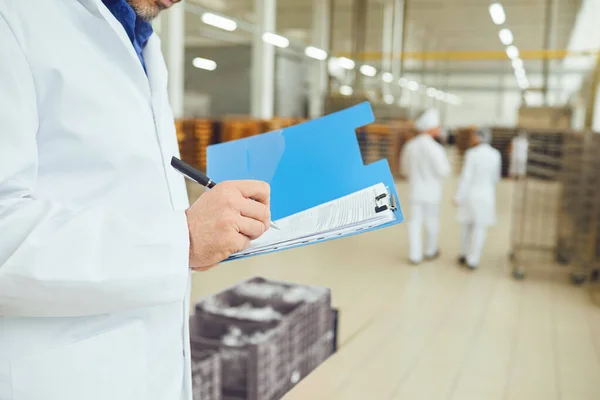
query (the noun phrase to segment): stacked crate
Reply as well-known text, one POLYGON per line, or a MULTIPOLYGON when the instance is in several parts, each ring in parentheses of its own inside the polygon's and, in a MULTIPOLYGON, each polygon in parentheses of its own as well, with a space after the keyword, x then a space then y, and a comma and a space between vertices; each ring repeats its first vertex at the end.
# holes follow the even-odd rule
POLYGON ((221 358, 218 352, 214 351, 196 351, 192 356, 192 374, 193 396, 193 400, 222 400, 221 385, 221 358))
POLYGON ((496 149, 500 152, 501 156, 502 166, 502 177, 507 177, 509 173, 511 154, 511 145, 512 139, 516 136, 517 132, 515 128, 505 128, 495 127, 491 129, 492 137, 491 142, 492 147, 496 149))
POLYGON ((574 283, 582 283, 589 278, 592 282, 597 281, 597 275, 600 267, 600 138, 596 134, 588 133, 582 138, 582 149, 579 161, 580 167, 580 176, 574 198, 572 211, 574 222, 572 249, 572 263, 575 269, 574 276, 574 283))
POLYGON ((192 352, 211 350, 221 354, 222 390, 224 396, 250 400, 277 400, 299 381, 306 376, 333 353, 335 347, 334 338, 334 315, 331 309, 331 295, 329 289, 268 280, 261 278, 253 278, 206 299, 195 305, 195 315, 190 319, 192 352))
POLYGON ((455 137, 457 152, 457 158, 456 170, 459 174, 462 169, 463 164, 464 160, 464 156, 467 150, 471 147, 472 143, 473 137, 476 133, 476 128, 472 126, 469 127, 456 129, 454 133, 455 137))
POLYGON ((568 264, 572 260, 575 244, 574 240, 577 228, 578 212, 580 200, 581 184, 583 173, 583 167, 584 145, 583 134, 575 134, 566 135, 564 141, 562 170, 560 176, 560 180, 562 187, 560 210, 558 226, 558 235, 556 259, 560 264, 568 264))
POLYGON ((258 120, 246 119, 226 119, 221 122, 221 141, 224 142, 241 139, 263 133, 263 122, 258 120))
POLYGON ((391 141, 390 155, 388 159, 392 173, 396 179, 402 178, 401 163, 402 151, 404 147, 410 140, 416 136, 416 132, 413 127, 413 123, 410 121, 395 121, 391 123, 392 132, 391 141))
POLYGON ((191 165, 201 170, 206 170, 206 148, 211 143, 213 136, 213 124, 211 120, 203 119, 186 119, 179 120, 175 123, 180 151, 182 159, 191 165))
POLYGON ((527 175, 535 178, 547 180, 557 180, 561 170, 563 146, 564 137, 571 133, 566 131, 546 130, 528 130, 529 151, 527 163, 527 175))

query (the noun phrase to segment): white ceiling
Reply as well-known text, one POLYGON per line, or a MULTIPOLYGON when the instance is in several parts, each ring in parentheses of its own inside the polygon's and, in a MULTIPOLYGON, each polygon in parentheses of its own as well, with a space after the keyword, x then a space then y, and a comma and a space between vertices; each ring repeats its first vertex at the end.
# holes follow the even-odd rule
MULTIPOLYGON (((408 4, 406 39, 406 51, 502 51, 504 47, 498 37, 499 27, 493 24, 488 12, 489 0, 407 0, 408 4)), ((516 45, 522 50, 543 50, 546 0, 503 0, 507 20, 504 26, 512 30, 516 45)), ((312 0, 277 0, 277 30, 280 34, 308 43, 311 35, 312 0)), ((188 12, 186 23, 188 44, 214 45, 220 43, 230 43, 249 42, 249 33, 239 32, 231 34, 202 24, 199 16, 188 12)), ((333 53, 352 51, 352 14, 353 0, 334 0, 333 19, 333 53)), ((382 50, 384 2, 389 0, 368 0, 366 39, 366 52, 378 52, 382 50)), ((558 7, 556 23, 553 31, 556 36, 556 48, 561 49, 566 47, 581 0, 554 0, 558 7)), ((197 4, 235 18, 253 22, 253 0, 186 0, 191 4, 197 4)), ((448 67, 493 68, 507 65, 506 61, 456 62, 444 65, 448 67)), ((526 68, 541 68, 541 62, 527 61, 526 68)), ((375 66, 378 61, 370 60, 375 66)))

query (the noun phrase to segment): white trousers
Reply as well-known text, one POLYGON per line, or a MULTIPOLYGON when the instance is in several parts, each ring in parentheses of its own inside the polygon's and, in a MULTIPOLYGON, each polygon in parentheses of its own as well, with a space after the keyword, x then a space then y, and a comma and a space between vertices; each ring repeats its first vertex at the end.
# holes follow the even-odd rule
POLYGON ((461 229, 461 256, 466 257, 467 264, 474 267, 478 266, 485 241, 487 230, 487 226, 478 224, 462 224, 461 229))
POLYGON ((409 259, 413 262, 417 263, 423 261, 423 248, 422 239, 423 237, 422 228, 424 224, 427 236, 425 252, 426 256, 430 257, 434 255, 438 250, 439 222, 439 204, 413 203, 411 206, 411 212, 409 220, 409 240, 410 244, 409 259))

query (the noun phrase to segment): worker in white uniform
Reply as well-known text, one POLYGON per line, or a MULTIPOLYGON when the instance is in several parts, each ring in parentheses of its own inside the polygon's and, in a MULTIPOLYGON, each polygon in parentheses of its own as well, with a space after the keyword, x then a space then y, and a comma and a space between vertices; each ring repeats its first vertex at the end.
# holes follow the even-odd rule
POLYGON ((450 166, 444 148, 434 138, 438 137, 440 130, 440 120, 439 113, 434 109, 428 109, 415 122, 414 128, 420 133, 405 145, 401 155, 401 172, 408 179, 410 194, 409 233, 410 248, 409 253, 409 261, 413 264, 419 264, 423 259, 422 228, 424 224, 427 235, 425 251, 425 258, 429 260, 437 258, 440 254, 438 246, 439 226, 439 210, 442 197, 442 180, 450 174, 450 166))
POLYGON ((174 120, 167 96, 167 74, 159 39, 148 21, 177 0, 1 0, 0 13, 0 400, 192 400, 188 325, 190 269, 205 270, 249 245, 251 239, 259 237, 269 226, 269 187, 265 182, 249 181, 222 182, 189 207, 184 179, 170 167, 171 156, 179 156, 174 120))
POLYGON ((496 223, 496 186, 501 176, 501 153, 490 145, 491 133, 489 129, 485 128, 480 130, 473 137, 473 147, 466 151, 463 168, 454 202, 458 207, 458 220, 461 225, 461 253, 459 259, 459 263, 473 269, 478 267, 488 227, 496 223))
POLYGON ((518 135, 512 139, 511 144, 509 175, 515 179, 519 179, 526 176, 527 163, 528 157, 529 143, 526 132, 522 131, 519 131, 518 135))

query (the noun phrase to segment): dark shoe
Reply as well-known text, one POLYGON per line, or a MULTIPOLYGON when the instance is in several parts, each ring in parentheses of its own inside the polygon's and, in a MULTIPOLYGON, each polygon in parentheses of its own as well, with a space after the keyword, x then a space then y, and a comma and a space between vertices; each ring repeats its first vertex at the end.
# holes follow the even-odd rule
POLYGON ((464 256, 460 256, 458 260, 458 262, 459 264, 464 266, 465 264, 466 266, 466 257, 464 256))
POLYGON ((439 250, 431 256, 425 256, 425 260, 430 261, 434 260, 440 257, 440 252, 439 250))

